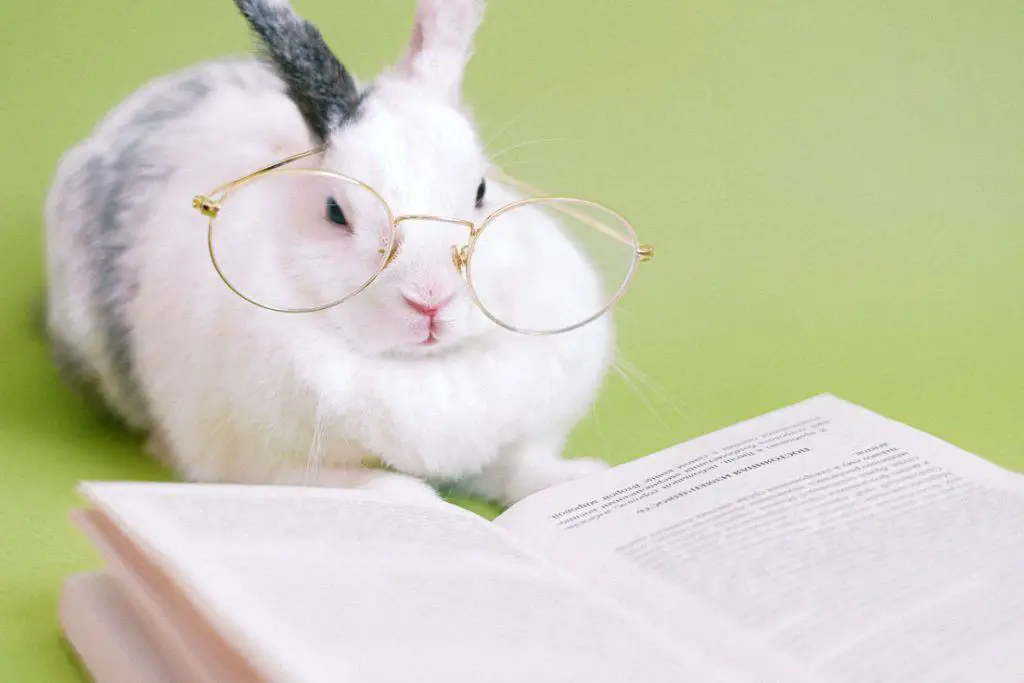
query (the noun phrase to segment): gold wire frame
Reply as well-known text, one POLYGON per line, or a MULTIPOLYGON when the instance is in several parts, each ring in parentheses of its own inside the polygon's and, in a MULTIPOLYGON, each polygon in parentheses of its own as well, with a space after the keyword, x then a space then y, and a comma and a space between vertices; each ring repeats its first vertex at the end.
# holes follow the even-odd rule
POLYGON ((632 280, 638 264, 650 260, 655 253, 652 246, 639 243, 635 231, 629 221, 615 210, 593 201, 570 197, 546 196, 534 188, 495 169, 488 174, 495 180, 511 185, 536 196, 515 201, 493 210, 478 226, 469 220, 429 215, 395 215, 383 197, 369 185, 343 174, 314 168, 283 168, 290 163, 322 153, 325 147, 318 147, 288 157, 217 187, 205 194, 195 196, 191 205, 207 218, 207 249, 217 275, 232 292, 247 302, 264 310, 282 313, 314 313, 339 305, 361 293, 375 281, 394 259, 397 253, 396 232, 399 223, 414 220, 431 221, 462 225, 469 230, 469 242, 463 247, 453 246, 453 264, 465 279, 474 305, 490 320, 503 328, 520 334, 538 336, 558 334, 572 331, 592 322, 606 313, 621 299, 632 280), (336 179, 370 192, 383 206, 389 221, 389 232, 381 251, 381 262, 371 276, 357 288, 341 298, 319 306, 298 308, 272 306, 253 299, 236 288, 222 270, 214 249, 214 224, 223 204, 232 192, 275 171, 283 173, 311 175, 336 179), (472 257, 480 236, 493 221, 516 208, 541 203, 549 204, 556 210, 583 222, 633 249, 633 257, 626 275, 617 290, 600 310, 580 322, 554 330, 533 330, 509 325, 492 314, 480 301, 472 282, 472 257), (561 204, 596 207, 616 217, 626 229, 627 237, 599 222, 561 204))

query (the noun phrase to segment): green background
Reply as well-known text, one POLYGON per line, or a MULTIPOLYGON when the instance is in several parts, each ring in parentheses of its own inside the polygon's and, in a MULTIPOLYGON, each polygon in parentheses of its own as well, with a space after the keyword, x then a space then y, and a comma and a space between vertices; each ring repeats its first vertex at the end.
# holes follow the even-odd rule
MULTIPOLYGON (((622 357, 635 372, 610 377, 603 398, 571 442, 571 452, 624 461, 826 390, 912 424, 1008 467, 1024 470, 1024 308, 1024 191, 1024 3, 1014 0, 984 2, 802 0, 771 3, 737 1, 492 0, 465 86, 486 140, 508 170, 551 191, 570 192, 610 204, 632 218, 642 237, 659 248, 619 311, 622 357)), ((67 146, 82 138, 106 111, 147 79, 207 57, 248 50, 249 36, 230 2, 94 0, 90 2, 5 2, 0 9, 0 237, 0 335, 4 362, 0 386, 0 680, 68 682, 76 677, 58 646, 55 610, 58 587, 66 574, 95 565, 95 557, 65 521, 78 479, 165 477, 142 454, 139 441, 97 421, 59 382, 32 327, 33 306, 41 290, 41 205, 58 157, 67 146)), ((316 22, 351 69, 366 79, 399 54, 411 24, 412 1, 295 0, 298 10, 316 22)))

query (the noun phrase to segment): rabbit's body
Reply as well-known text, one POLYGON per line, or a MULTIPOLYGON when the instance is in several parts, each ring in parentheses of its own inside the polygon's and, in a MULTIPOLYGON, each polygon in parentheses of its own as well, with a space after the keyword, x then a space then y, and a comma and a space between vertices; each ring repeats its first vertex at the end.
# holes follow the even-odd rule
MULTIPOLYGON (((58 359, 73 379, 94 384, 109 405, 130 424, 151 434, 154 450, 188 480, 341 485, 354 480, 350 470, 372 455, 400 472, 435 481, 465 484, 469 490, 504 503, 602 466, 590 460, 564 461, 558 457, 567 434, 590 407, 612 355, 611 323, 605 317, 570 333, 535 338, 488 325, 462 294, 452 305, 452 342, 422 351, 403 340, 419 321, 396 309, 385 281, 338 309, 303 315, 276 313, 252 306, 226 288, 212 267, 206 244, 206 219, 191 207, 192 197, 223 182, 322 142, 323 120, 311 120, 310 103, 296 100, 293 83, 260 61, 238 60, 207 63, 155 81, 133 94, 62 160, 46 208, 49 291, 48 320, 58 359)), ((452 126, 447 108, 427 100, 418 105, 398 81, 382 85, 344 134, 328 132, 334 148, 325 153, 325 167, 367 176, 401 212, 428 211, 441 216, 465 212, 455 192, 423 184, 424 161, 446 167, 445 154, 456 155, 465 130, 438 136, 436 126, 452 126), (417 106, 412 127, 398 116, 417 106), (367 165, 377 149, 388 164, 367 165)), ((403 286, 444 263, 437 255, 450 244, 466 240, 454 226, 428 226, 408 235, 388 281, 403 286)), ((429 282, 456 290, 461 282, 444 273, 429 282)), ((492 182, 488 194, 500 203, 514 196, 492 182)), ((471 166, 464 174, 472 192, 480 172, 471 166)), ((259 3, 238 2, 249 17, 259 3)), ((447 175, 462 181, 462 165, 447 175)))
MULTIPOLYGON (((98 125, 89 138, 64 154, 46 204, 48 284, 48 321, 60 361, 70 380, 95 385, 107 402, 132 426, 145 429, 154 425, 132 337, 137 334, 132 306, 140 286, 151 278, 142 274, 148 237, 168 240, 180 235, 180 245, 163 254, 185 273, 193 263, 198 272, 210 266, 181 256, 194 253, 197 218, 179 199, 211 178, 217 178, 271 155, 274 139, 290 132, 295 149, 308 144, 308 134, 275 74, 263 63, 248 59, 207 63, 155 80, 128 97, 98 125)), ((183 285, 164 283, 174 293, 183 285)))

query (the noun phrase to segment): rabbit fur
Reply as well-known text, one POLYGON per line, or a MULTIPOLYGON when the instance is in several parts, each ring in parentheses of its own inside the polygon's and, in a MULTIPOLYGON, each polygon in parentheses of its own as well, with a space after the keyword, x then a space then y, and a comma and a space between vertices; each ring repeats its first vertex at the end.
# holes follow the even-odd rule
MULTIPOLYGON (((562 459, 566 438, 596 397, 614 352, 610 315, 566 334, 530 337, 494 325, 475 307, 451 257, 451 245, 466 244, 466 227, 443 223, 402 224, 398 257, 364 293, 332 309, 294 316, 260 309, 235 296, 216 275, 206 248, 206 219, 191 206, 194 195, 299 151, 324 146, 310 164, 358 178, 378 191, 397 214, 431 214, 479 221, 489 210, 518 197, 512 189, 490 180, 483 208, 474 206, 476 190, 491 167, 461 94, 463 75, 484 10, 482 0, 420 0, 406 53, 367 87, 360 86, 331 52, 317 29, 281 0, 235 0, 263 48, 263 58, 215 59, 154 80, 130 95, 61 159, 46 205, 47 323, 57 361, 69 381, 94 386, 107 405, 131 426, 150 434, 150 450, 188 481, 368 487, 431 495, 435 486, 453 486, 502 504, 606 467, 595 459, 562 459), (447 303, 438 315, 438 343, 422 344, 426 321, 406 300, 447 303), (367 457, 376 458, 398 474, 359 469, 367 457)), ((490 283, 526 306, 576 307, 597 295, 590 265, 567 242, 561 246, 567 277, 581 285, 562 289, 532 276, 530 258, 514 258, 490 283)), ((270 288, 325 287, 344 270, 299 263, 303 283, 269 262, 262 274, 270 288)), ((282 247, 255 239, 235 248, 280 256, 282 247)), ((540 216, 523 233, 551 229, 540 216)), ((299 206, 296 223, 311 214, 299 206)))

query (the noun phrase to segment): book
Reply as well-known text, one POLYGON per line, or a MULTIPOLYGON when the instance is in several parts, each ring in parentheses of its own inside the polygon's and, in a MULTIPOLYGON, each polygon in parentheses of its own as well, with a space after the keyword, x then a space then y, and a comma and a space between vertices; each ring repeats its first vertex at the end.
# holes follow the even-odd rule
POLYGON ((554 682, 827 681, 831 682, 1024 681, 1024 478, 932 436, 831 395, 821 395, 582 479, 541 491, 505 510, 492 522, 446 502, 406 501, 358 490, 210 484, 86 482, 79 487, 85 503, 73 516, 106 562, 102 571, 69 577, 61 593, 60 618, 67 644, 96 683, 554 682))

